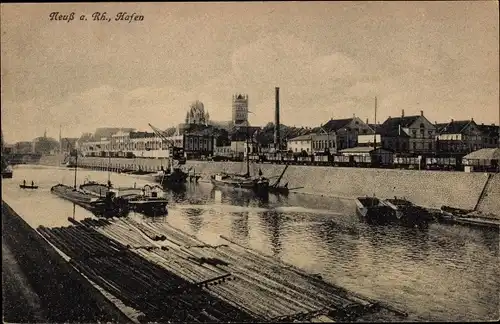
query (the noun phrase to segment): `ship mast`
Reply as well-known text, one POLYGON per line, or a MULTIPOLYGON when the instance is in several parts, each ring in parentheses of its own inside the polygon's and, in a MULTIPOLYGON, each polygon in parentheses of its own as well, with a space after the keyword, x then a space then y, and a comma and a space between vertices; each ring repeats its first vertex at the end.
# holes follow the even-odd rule
POLYGON ((374 149, 376 149, 377 141, 376 143, 377 126, 377 97, 375 97, 375 108, 374 125, 374 149))
POLYGON ((69 141, 66 137, 65 140, 67 141, 68 145, 70 148, 70 155, 69 155, 71 158, 71 154, 73 150, 75 153, 75 165, 74 182, 74 188, 76 191, 77 185, 77 173, 78 157, 78 153, 77 151, 69 141))
POLYGON ((248 142, 249 136, 249 128, 247 124, 246 141, 246 176, 248 177, 250 176, 250 172, 249 163, 250 162, 249 155, 249 150, 250 152, 249 145, 249 140, 248 142))

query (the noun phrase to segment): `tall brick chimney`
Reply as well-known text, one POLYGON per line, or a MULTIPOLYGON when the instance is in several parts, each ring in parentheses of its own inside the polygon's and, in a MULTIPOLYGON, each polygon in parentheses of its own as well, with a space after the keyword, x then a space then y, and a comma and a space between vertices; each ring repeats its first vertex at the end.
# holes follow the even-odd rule
POLYGON ((404 109, 402 109, 401 117, 402 117, 406 116, 404 114, 404 109))
POLYGON ((275 124, 274 137, 274 141, 275 149, 278 150, 280 149, 280 115, 279 108, 280 110, 279 101, 279 87, 275 87, 275 124))

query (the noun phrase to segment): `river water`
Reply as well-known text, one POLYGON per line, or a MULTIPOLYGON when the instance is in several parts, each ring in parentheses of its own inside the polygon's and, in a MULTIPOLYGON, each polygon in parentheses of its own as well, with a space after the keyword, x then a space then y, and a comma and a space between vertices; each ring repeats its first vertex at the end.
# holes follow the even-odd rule
MULTIPOLYGON (((372 298, 385 301, 409 313, 409 320, 442 321, 477 321, 498 319, 500 296, 499 235, 497 231, 447 225, 433 224, 426 230, 409 229, 398 227, 375 227, 360 222, 355 215, 353 201, 297 194, 284 197, 270 196, 268 201, 263 201, 244 191, 215 191, 209 183, 190 184, 185 192, 169 192, 169 215, 163 220, 211 244, 224 243, 219 235, 231 238, 259 251, 276 257, 312 273, 318 273, 326 280, 372 298)), ((93 216, 85 210, 50 193, 50 187, 61 182, 72 186, 75 172, 70 169, 36 166, 19 166, 14 169, 14 179, 2 179, 2 198, 32 226, 68 226, 68 216, 78 220, 93 216), (38 184, 40 189, 32 192, 20 190, 18 185, 24 180, 38 184)), ((111 180, 115 186, 141 186, 151 181, 146 177, 111 174, 111 180)), ((105 182, 109 178, 106 172, 79 170, 76 182, 81 183, 86 179, 105 182)))

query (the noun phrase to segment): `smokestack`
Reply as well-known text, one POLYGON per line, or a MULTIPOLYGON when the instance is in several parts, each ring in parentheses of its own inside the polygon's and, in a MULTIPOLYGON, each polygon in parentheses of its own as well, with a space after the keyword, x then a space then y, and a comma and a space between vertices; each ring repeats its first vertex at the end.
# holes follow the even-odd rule
POLYGON ((421 116, 424 116, 423 110, 420 111, 421 116))
POLYGON ((402 109, 402 112, 401 116, 404 117, 404 109, 402 109))
POLYGON ((280 107, 279 102, 279 87, 275 87, 275 122, 274 141, 275 149, 278 150, 280 149, 280 116, 279 111, 280 107))

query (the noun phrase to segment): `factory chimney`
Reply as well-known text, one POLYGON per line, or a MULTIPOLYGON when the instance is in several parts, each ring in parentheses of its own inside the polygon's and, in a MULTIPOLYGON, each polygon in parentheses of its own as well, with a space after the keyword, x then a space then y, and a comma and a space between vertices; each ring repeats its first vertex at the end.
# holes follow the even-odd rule
POLYGON ((279 87, 275 87, 275 123, 274 138, 274 142, 275 150, 279 150, 281 146, 280 145, 280 119, 279 108, 280 110, 279 101, 279 87))

